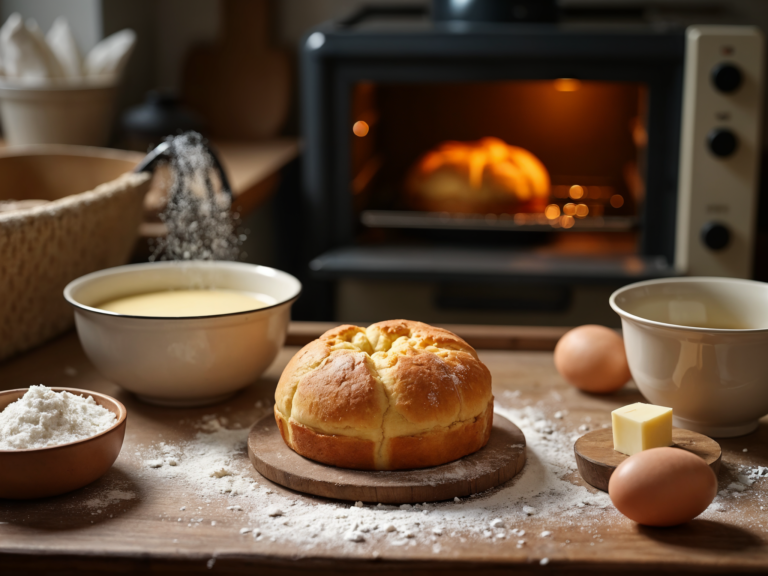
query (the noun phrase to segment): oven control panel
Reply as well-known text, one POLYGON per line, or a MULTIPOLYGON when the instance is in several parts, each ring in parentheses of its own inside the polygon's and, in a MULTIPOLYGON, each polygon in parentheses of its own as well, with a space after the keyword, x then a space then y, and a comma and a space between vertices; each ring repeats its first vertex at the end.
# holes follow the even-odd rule
POLYGON ((751 278, 755 237, 763 82, 763 37, 758 28, 745 26, 702 26, 689 26, 687 34, 681 133, 681 146, 675 258, 675 268, 683 274, 751 278))

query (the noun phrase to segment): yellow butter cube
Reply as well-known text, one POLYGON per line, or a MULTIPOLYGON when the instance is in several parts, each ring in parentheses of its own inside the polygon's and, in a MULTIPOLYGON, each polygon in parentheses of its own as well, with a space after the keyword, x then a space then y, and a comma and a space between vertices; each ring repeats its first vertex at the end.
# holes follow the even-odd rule
POLYGON ((652 448, 669 446, 673 445, 672 436, 672 418, 673 412, 671 408, 641 403, 635 403, 612 411, 612 419, 614 450, 631 456, 636 453, 652 448))

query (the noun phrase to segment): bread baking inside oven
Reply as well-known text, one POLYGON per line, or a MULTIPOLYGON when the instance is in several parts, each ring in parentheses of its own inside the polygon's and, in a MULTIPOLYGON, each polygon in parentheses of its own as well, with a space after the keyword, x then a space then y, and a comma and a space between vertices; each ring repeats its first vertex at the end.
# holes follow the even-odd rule
POLYGON ((532 212, 541 212, 548 201, 550 190, 550 178, 544 165, 534 154, 522 148, 509 145, 497 138, 488 137, 474 142, 447 141, 423 155, 410 171, 407 180, 407 192, 411 207, 419 210, 451 212, 455 213, 532 212))
POLYGON ((330 330, 298 352, 284 370, 276 390, 275 416, 282 436, 287 445, 304 457, 340 467, 368 470, 391 470, 421 468, 447 463, 479 450, 488 442, 493 421, 493 402, 490 373, 471 346, 451 332, 422 323, 405 320, 392 320, 371 325, 367 328, 346 325, 330 330))

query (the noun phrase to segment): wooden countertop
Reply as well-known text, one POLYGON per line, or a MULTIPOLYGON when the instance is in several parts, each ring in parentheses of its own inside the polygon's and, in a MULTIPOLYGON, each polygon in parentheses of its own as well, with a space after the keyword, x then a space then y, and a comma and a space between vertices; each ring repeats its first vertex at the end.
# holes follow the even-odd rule
MULTIPOLYGON (((233 208, 239 210, 242 215, 247 215, 265 202, 275 190, 279 182, 280 170, 296 158, 300 154, 301 144, 297 138, 282 137, 259 141, 216 140, 212 143, 227 173, 233 193, 233 208)), ((156 220, 156 213, 162 205, 166 181, 162 179, 155 189, 151 190, 145 205, 150 220, 142 223, 140 232, 143 237, 156 237, 164 235, 167 231, 164 224, 156 220)), ((0 155, 34 150, 35 146, 11 148, 0 138, 0 155)), ((139 163, 145 157, 145 153, 126 150, 118 150, 125 159, 139 163)), ((65 145, 43 145, 46 149, 60 153, 66 153, 69 147, 65 145)))
MULTIPOLYGON (((465 574, 474 571, 490 574, 566 573, 571 574, 618 573, 758 573, 768 568, 768 542, 764 519, 768 512, 760 509, 768 482, 762 479, 729 503, 715 519, 697 519, 686 525, 667 529, 646 529, 615 515, 608 526, 594 516, 560 525, 551 538, 530 538, 521 550, 509 540, 495 542, 467 533, 441 535, 442 551, 437 555, 428 540, 416 538, 416 544, 402 547, 380 546, 373 540, 352 548, 332 543, 309 550, 290 539, 274 542, 240 536, 226 497, 211 498, 204 512, 206 522, 196 527, 173 521, 183 505, 195 507, 195 499, 168 478, 147 475, 134 455, 150 443, 190 439, 197 431, 190 423, 208 414, 227 415, 230 421, 247 426, 268 411, 279 374, 297 348, 287 346, 261 380, 227 402, 212 407, 192 409, 168 409, 144 405, 100 376, 86 359, 74 332, 0 365, 0 388, 9 389, 38 384, 83 388, 106 393, 122 400, 129 412, 127 436, 120 456, 111 470, 94 484, 64 496, 35 501, 0 501, 0 574, 74 573, 347 574, 390 571, 402 574, 465 574), (128 489, 139 497, 112 503, 97 512, 86 502, 109 490, 128 489)), ((550 351, 530 351, 553 346, 559 329, 464 327, 465 337, 498 349, 479 352, 493 374, 497 405, 508 408, 534 404, 551 418, 555 410, 568 409, 563 425, 573 430, 589 418, 593 427, 610 422, 610 409, 642 399, 632 385, 613 395, 601 397, 582 394, 563 383, 554 370, 550 351), (507 349, 516 343, 529 350, 507 349)), ((763 419, 757 432, 741 438, 720 441, 724 452, 721 489, 733 481, 738 466, 768 466, 768 420, 763 419)), ((289 341, 298 345, 328 327, 321 324, 293 324, 289 341)), ((531 536, 551 527, 553 522, 531 517, 524 526, 531 536)), ((313 506, 321 502, 271 485, 270 489, 313 506)), ((575 474, 567 479, 578 486, 582 481, 575 474)), ((259 484, 270 485, 253 470, 259 484)), ((479 506, 488 494, 476 497, 479 506)))

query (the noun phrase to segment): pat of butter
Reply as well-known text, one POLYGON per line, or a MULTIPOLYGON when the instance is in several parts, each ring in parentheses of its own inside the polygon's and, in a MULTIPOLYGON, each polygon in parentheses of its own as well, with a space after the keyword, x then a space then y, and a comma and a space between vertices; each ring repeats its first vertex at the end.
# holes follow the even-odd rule
POLYGON ((653 448, 670 446, 673 444, 672 437, 672 418, 673 412, 671 408, 641 403, 635 403, 612 411, 612 419, 614 450, 631 456, 636 453, 653 448))

